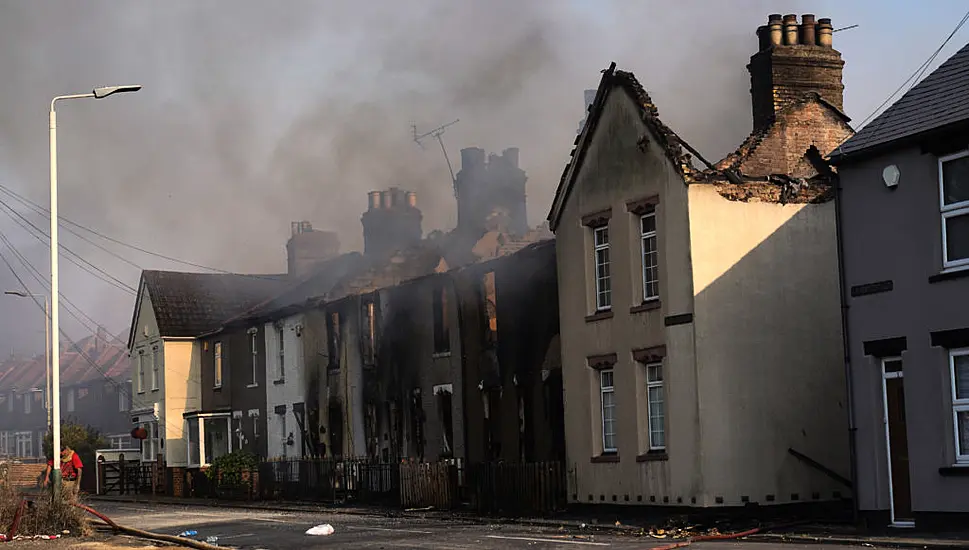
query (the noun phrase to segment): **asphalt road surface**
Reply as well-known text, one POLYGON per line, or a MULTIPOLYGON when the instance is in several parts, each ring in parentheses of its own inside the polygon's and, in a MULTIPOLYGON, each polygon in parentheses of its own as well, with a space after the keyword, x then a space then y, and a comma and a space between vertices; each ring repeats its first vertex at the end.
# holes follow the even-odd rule
MULTIPOLYGON (((350 515, 335 513, 280 512, 190 506, 133 504, 98 502, 93 506, 119 524, 173 536, 190 529, 197 531, 196 539, 203 540, 211 536, 218 537, 217 545, 247 549, 341 548, 354 549, 392 549, 397 548, 502 550, 537 549, 610 550, 640 549, 662 546, 670 541, 603 533, 570 533, 560 529, 507 525, 483 525, 454 521, 350 515), (325 523, 332 525, 336 531, 330 536, 307 536, 306 529, 325 523)), ((697 543, 694 547, 709 550, 727 549, 734 550, 817 550, 824 545, 773 544, 760 542, 725 541, 697 543)), ((853 547, 837 546, 843 550, 853 547)))

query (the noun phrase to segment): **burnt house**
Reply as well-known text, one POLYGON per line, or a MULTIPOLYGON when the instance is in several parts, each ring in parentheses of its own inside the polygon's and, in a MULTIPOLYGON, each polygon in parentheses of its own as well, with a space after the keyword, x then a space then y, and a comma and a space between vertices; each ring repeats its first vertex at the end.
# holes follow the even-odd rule
POLYGON ((558 301, 554 240, 545 240, 525 247, 516 253, 468 266, 448 274, 457 291, 462 367, 466 457, 469 462, 497 460, 526 462, 565 460, 565 446, 561 364, 558 323, 558 301))

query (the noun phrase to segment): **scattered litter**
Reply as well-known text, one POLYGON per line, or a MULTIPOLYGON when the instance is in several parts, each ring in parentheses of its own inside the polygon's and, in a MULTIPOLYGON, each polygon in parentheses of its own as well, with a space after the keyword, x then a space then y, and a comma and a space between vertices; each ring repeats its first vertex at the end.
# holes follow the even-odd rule
POLYGON ((305 532, 306 535, 317 536, 326 536, 330 535, 334 533, 334 528, 329 524, 322 524, 311 528, 305 532))
POLYGON ((579 527, 580 529, 584 529, 588 526, 584 523, 583 523, 582 524, 581 523, 579 527))
POLYGON ((195 530, 188 530, 184 531, 177 536, 181 537, 193 537, 198 535, 198 532, 195 530))
POLYGON ((405 509, 405 512, 416 512, 427 511, 431 511, 435 508, 432 506, 426 506, 428 507, 419 508, 415 508, 405 509))
POLYGON ((62 533, 64 535, 70 535, 70 530, 63 530, 62 533))
POLYGON ((205 539, 205 543, 215 544, 217 545, 218 540, 218 536, 210 536, 205 539))
POLYGON ((616 528, 621 526, 621 523, 618 519, 615 523, 616 528))

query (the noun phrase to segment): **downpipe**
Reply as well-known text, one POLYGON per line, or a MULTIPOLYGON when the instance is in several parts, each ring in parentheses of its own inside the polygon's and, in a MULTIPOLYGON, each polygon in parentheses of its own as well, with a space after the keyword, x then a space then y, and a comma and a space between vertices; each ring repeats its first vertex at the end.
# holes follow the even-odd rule
POLYGON ((842 201, 842 187, 840 175, 835 175, 836 181, 835 208, 839 290, 840 300, 843 347, 843 358, 846 393, 846 404, 848 415, 850 477, 851 481, 852 518, 855 525, 859 523, 860 514, 859 509, 856 435, 857 430, 853 400, 853 391, 848 314, 848 307, 845 289, 844 264, 844 254, 841 205, 842 201))

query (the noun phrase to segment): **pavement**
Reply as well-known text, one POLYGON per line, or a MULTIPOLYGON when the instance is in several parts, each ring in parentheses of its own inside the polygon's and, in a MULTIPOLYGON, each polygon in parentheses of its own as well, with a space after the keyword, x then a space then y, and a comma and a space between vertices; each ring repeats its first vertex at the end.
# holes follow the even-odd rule
MULTIPOLYGON (((192 538, 202 540, 217 536, 217 544, 249 550, 307 548, 386 549, 396 548, 500 550, 600 548, 614 550, 657 548, 675 541, 636 536, 616 531, 586 532, 565 527, 495 524, 431 518, 345 514, 340 511, 275 511, 240 508, 216 508, 208 506, 164 504, 145 504, 101 501, 93 504, 98 510, 120 524, 154 532, 175 535, 191 528, 199 533, 192 538), (334 534, 327 536, 307 536, 306 529, 325 523, 334 527, 334 534)), ((849 548, 842 545, 813 543, 759 542, 740 540, 695 543, 704 550, 811 550, 828 547, 849 548)), ((857 544, 859 550, 867 546, 857 544)))
MULTIPOLYGON (((633 525, 586 522, 576 518, 527 519, 496 519, 444 512, 426 511, 405 512, 397 509, 357 507, 336 507, 305 503, 190 501, 161 497, 89 497, 88 503, 120 524, 166 534, 177 534, 188 529, 197 529, 199 541, 211 536, 219 537, 219 544, 254 549, 282 548, 293 545, 310 548, 335 546, 350 548, 479 548, 485 549, 607 547, 614 548, 653 548, 679 541, 643 536, 648 529, 633 525), (322 523, 330 523, 337 531, 326 537, 305 536, 305 530, 322 523)), ((832 530, 809 526, 799 526, 780 531, 752 535, 739 541, 707 541, 694 543, 705 548, 753 548, 761 550, 829 547, 886 548, 923 548, 943 550, 969 547, 969 537, 924 535, 910 532, 902 536, 869 536, 844 530, 832 530)))

